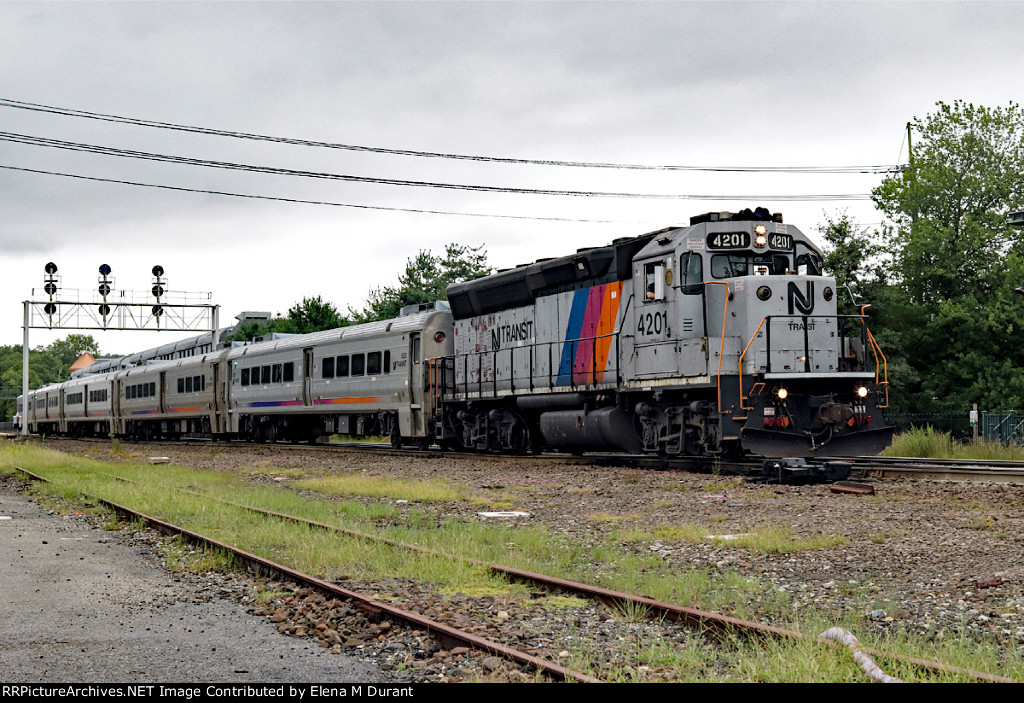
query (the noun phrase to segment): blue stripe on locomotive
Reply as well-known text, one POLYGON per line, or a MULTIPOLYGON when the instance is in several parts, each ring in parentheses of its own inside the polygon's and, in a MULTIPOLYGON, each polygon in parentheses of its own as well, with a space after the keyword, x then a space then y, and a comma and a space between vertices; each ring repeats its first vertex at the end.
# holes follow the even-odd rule
POLYGON ((575 356, 575 345, 572 340, 578 340, 583 326, 590 291, 589 287, 575 291, 572 302, 560 360, 556 385, 571 385, 573 361, 575 356))

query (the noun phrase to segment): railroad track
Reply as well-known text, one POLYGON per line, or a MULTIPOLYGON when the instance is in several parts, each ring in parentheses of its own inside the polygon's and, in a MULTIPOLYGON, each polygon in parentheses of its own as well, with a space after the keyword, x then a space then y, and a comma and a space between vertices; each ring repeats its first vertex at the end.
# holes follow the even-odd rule
POLYGON ((1024 462, 988 460, 984 461, 971 461, 947 459, 927 459, 907 457, 851 457, 843 459, 853 464, 851 473, 865 478, 906 478, 926 480, 952 480, 981 481, 1001 483, 1024 483, 1024 462))
MULTIPOLYGON (((814 640, 825 646, 841 646, 824 636, 812 637, 799 632, 681 605, 657 601, 642 595, 626 593, 588 584, 425 549, 421 546, 311 520, 297 516, 225 500, 186 488, 177 488, 180 492, 274 519, 297 523, 318 529, 447 559, 463 561, 486 568, 511 580, 525 582, 547 590, 570 593, 624 610, 639 611, 656 620, 667 620, 724 633, 799 640, 814 640)), ((596 678, 566 668, 494 641, 475 635, 341 587, 312 575, 306 574, 212 538, 142 513, 104 498, 83 493, 88 498, 106 506, 121 516, 144 521, 152 527, 169 534, 181 535, 194 542, 230 552, 252 572, 286 578, 314 589, 329 597, 345 599, 353 603, 357 609, 415 627, 423 628, 446 640, 459 642, 467 646, 505 658, 560 680, 599 682, 596 678)), ((861 646, 862 651, 875 657, 902 662, 927 671, 951 673, 981 681, 1014 682, 1011 679, 861 646)), ((49 482, 47 478, 18 467, 13 467, 34 480, 49 482)), ((132 479, 104 472, 95 472, 118 481, 136 484, 132 479)))
MULTIPOLYGON (((577 456, 560 453, 513 455, 442 451, 438 449, 392 448, 390 444, 357 442, 335 442, 310 445, 281 443, 256 445, 245 441, 218 442, 202 439, 184 439, 147 442, 144 446, 271 447, 282 450, 305 450, 367 452, 387 456, 404 456, 441 457, 455 459, 495 459, 511 463, 526 462, 553 462, 572 464, 640 468, 655 470, 677 470, 740 476, 746 476, 761 466, 761 460, 720 460, 704 457, 673 459, 616 453, 589 453, 577 456)), ((852 463, 851 476, 863 478, 906 478, 924 480, 980 481, 1015 484, 1024 483, 1024 461, 973 461, 903 457, 823 457, 852 463)), ((74 438, 73 441, 106 443, 110 440, 98 438, 74 438)))

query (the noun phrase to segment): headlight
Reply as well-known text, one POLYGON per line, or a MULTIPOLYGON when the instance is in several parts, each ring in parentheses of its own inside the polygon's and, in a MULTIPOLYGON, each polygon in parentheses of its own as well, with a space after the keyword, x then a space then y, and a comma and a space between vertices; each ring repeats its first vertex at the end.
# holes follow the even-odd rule
POLYGON ((765 225, 760 224, 755 227, 755 247, 765 247, 767 243, 767 236, 766 238, 767 231, 765 225))
POLYGON ((779 388, 776 392, 777 397, 781 400, 785 400, 788 396, 788 391, 784 388, 779 388))
POLYGON ((760 286, 757 290, 757 296, 760 300, 765 301, 770 300, 772 293, 770 287, 766 286, 760 286))
POLYGON ((868 393, 868 389, 864 386, 859 386, 856 391, 857 396, 862 399, 867 397, 868 393))

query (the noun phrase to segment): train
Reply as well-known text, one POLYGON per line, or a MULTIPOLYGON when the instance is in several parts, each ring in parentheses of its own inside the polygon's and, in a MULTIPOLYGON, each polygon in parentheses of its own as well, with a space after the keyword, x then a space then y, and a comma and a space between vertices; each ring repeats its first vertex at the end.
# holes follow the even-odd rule
POLYGON ((709 456, 816 457, 875 454, 890 444, 893 432, 883 419, 889 392, 885 358, 867 324, 866 305, 847 315, 838 313, 839 291, 835 279, 824 274, 822 253, 805 234, 775 213, 760 208, 695 215, 688 226, 670 227, 520 266, 447 287, 448 301, 409 306, 397 318, 228 348, 81 377, 37 389, 19 401, 19 414, 33 434, 149 439, 195 437, 314 443, 326 435, 389 436, 392 445, 517 454, 555 450, 570 453, 621 452, 669 457, 709 456))

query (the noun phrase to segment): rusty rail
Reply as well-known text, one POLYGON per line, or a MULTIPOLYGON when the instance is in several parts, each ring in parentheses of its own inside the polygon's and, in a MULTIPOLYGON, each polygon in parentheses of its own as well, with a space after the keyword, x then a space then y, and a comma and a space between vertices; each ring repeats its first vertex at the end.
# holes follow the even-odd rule
MULTIPOLYGON (((418 628, 423 628, 445 638, 463 643, 469 646, 528 666, 562 680, 571 680, 589 683, 603 683, 598 679, 566 668, 491 640, 458 629, 423 616, 374 599, 344 588, 314 576, 300 572, 257 555, 105 499, 82 492, 82 496, 106 506, 118 514, 145 521, 149 525, 165 533, 181 535, 196 543, 224 550, 239 558, 257 574, 274 574, 307 585, 328 596, 341 598, 352 602, 365 612, 382 614, 396 621, 418 628)), ((34 480, 50 483, 48 479, 18 467, 14 467, 34 480)))
MULTIPOLYGON (((613 606, 635 604, 647 608, 651 617, 714 630, 800 640, 812 639, 827 646, 843 646, 842 644, 819 636, 811 636, 797 631, 676 604, 659 601, 642 595, 637 595, 497 564, 435 551, 414 544, 323 523, 292 515, 232 502, 187 489, 177 489, 186 493, 261 514, 355 537, 379 542, 433 556, 463 561, 484 567, 513 579, 530 583, 549 589, 566 591, 613 606)), ((862 644, 861 649, 875 657, 899 661, 926 670, 960 675, 982 681, 1006 683, 1017 683, 1013 679, 877 649, 862 644)), ((118 480, 131 482, 131 480, 111 474, 105 474, 118 480)), ((583 681, 582 674, 571 673, 573 678, 583 681)), ((370 601, 374 607, 383 607, 378 601, 370 601)), ((222 546, 230 551, 238 553, 233 547, 222 546)), ((22 469, 15 467, 29 475, 44 480, 22 469)), ((109 505, 115 505, 101 499, 93 498, 109 505)), ((252 555, 255 559, 265 561, 260 557, 252 555)), ((414 623, 425 628, 430 626, 414 623)), ((412 613, 417 618, 423 617, 412 613)))

